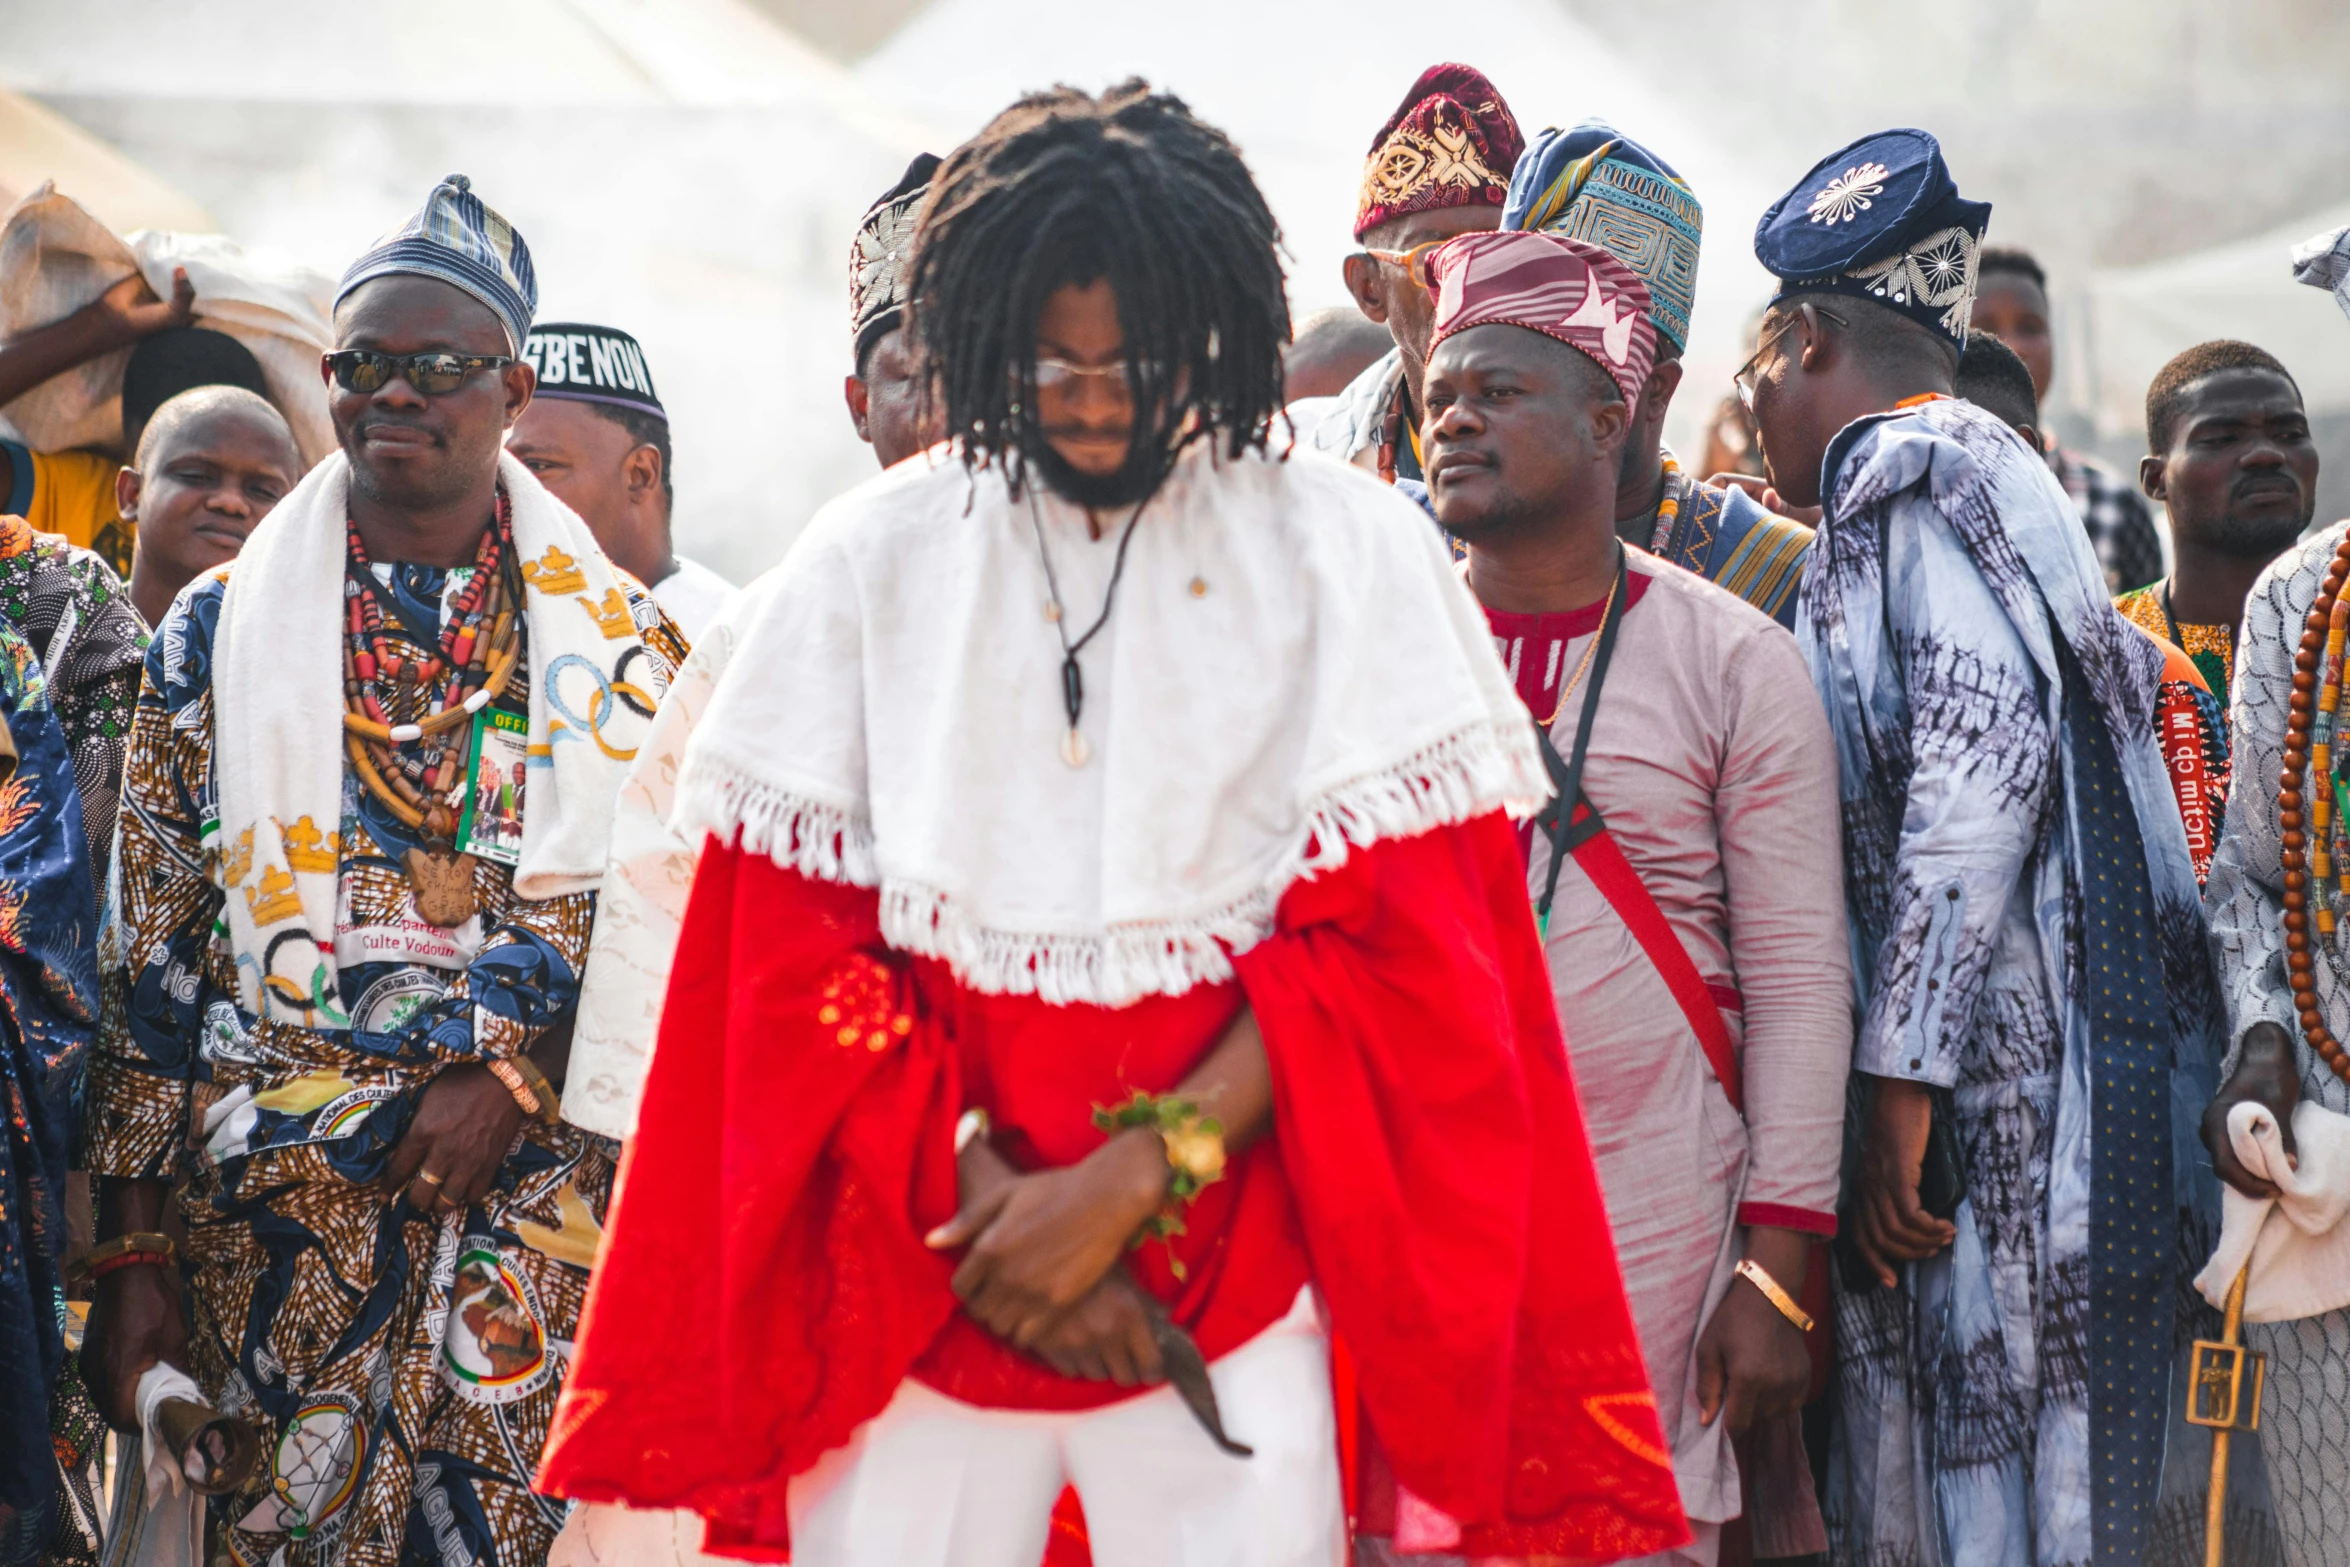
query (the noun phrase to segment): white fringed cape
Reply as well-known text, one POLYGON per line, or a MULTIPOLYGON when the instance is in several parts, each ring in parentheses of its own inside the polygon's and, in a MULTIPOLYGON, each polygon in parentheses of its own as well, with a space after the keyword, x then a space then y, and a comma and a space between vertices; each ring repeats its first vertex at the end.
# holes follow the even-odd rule
POLYGON ((1037 534, 1041 526, 1072 641, 1101 613, 1125 516, 1109 516, 1095 541, 1080 510, 1040 490, 1015 503, 998 473, 908 462, 824 508, 773 575, 685 752, 674 824, 692 842, 706 831, 812 877, 880 889, 883 935, 899 949, 942 959, 973 989, 1111 1006, 1231 978, 1231 956, 1268 935, 1283 891, 1373 841, 1410 836, 1499 809, 1530 812, 1549 794, 1530 724, 1494 652, 1488 627, 1421 510, 1369 477, 1314 453, 1228 457, 1194 446, 1140 515, 1111 617, 1081 654, 1087 764, 1063 762, 1062 650, 1037 534))

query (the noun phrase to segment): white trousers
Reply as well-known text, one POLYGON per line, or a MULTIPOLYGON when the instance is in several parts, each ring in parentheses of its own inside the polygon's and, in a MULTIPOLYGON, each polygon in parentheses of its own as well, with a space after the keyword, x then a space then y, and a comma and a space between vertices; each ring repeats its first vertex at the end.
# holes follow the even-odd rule
MULTIPOLYGON (((883 1411, 790 1487, 793 1567, 1039 1567, 1059 1492, 1073 1484, 1083 1502, 1094 1567, 1342 1567, 1346 1545, 1326 1337, 1310 1288, 1283 1320, 1209 1368, 1227 1434, 1255 1450, 1246 1460, 1219 1451, 1170 1387, 1162 1387, 1105 1408, 1069 1413, 993 1410, 960 1403, 909 1378, 883 1411)), ((574 1512, 550 1556, 550 1567, 671 1567, 723 1563, 698 1551, 699 1519, 589 1505, 574 1512)))
POLYGON ((1102 1409, 1068 1413, 991 1410, 962 1404, 909 1379, 879 1416, 792 1486, 790 1498, 795 1567, 1037 1567, 1047 1542, 1053 1505, 1065 1485, 1073 1485, 1083 1503, 1095 1567, 1341 1567, 1346 1543, 1326 1338, 1309 1289, 1285 1319, 1210 1367, 1226 1432, 1255 1451, 1246 1460, 1221 1453, 1168 1386, 1102 1409))

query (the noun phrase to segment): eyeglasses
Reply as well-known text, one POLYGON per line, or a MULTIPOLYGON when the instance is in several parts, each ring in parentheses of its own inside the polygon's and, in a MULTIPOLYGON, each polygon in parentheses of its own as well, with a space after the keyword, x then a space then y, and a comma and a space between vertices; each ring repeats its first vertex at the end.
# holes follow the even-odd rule
MULTIPOLYGON (((1764 358, 1801 318, 1792 312, 1780 322, 1780 326, 1760 342, 1756 351, 1734 376, 1734 384, 1741 403, 1751 418, 1754 411, 1755 384, 1764 358)), ((1810 306, 1817 315, 1841 327, 1846 325, 1843 319, 1823 307, 1810 306)))
POLYGON ((337 385, 345 391, 371 395, 396 377, 405 379, 419 394, 441 395, 456 391, 473 373, 485 369, 503 369, 517 362, 511 357, 429 352, 397 356, 362 350, 342 350, 325 356, 337 385))
MULTIPOLYGON (((1107 391, 1113 396, 1131 400, 1134 395, 1133 380, 1124 361, 1098 367, 1080 366, 1054 357, 1039 357, 1035 363, 1035 385, 1039 392, 1061 389, 1072 389, 1078 382, 1099 378, 1105 381, 1107 391)), ((1155 382, 1160 379, 1159 368, 1155 362, 1145 361, 1135 367, 1142 379, 1155 382)))
POLYGON ((1426 257, 1449 241, 1441 239, 1425 242, 1404 251, 1396 251, 1367 248, 1362 252, 1376 260, 1402 269, 1409 278, 1423 288, 1433 291, 1434 286, 1428 275, 1426 257))

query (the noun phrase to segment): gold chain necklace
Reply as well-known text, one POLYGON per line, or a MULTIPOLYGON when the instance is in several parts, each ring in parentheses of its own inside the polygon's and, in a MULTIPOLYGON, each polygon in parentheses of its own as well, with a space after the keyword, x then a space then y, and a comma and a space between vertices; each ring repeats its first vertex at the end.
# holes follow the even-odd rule
POLYGON ((1600 618, 1587 643, 1586 650, 1569 680, 1562 688, 1549 720, 1544 724, 1545 730, 1554 727, 1562 715, 1567 702, 1589 668, 1600 640, 1600 633, 1606 625, 1618 587, 1624 575, 1620 570, 1611 581, 1610 589, 1602 605, 1600 618))

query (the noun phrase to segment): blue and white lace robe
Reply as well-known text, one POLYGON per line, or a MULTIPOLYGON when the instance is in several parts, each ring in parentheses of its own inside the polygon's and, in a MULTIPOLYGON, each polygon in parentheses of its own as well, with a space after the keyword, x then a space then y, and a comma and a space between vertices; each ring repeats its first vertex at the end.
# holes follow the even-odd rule
MULTIPOLYGON (((2252 1025, 2272 1021, 2295 1043, 2305 1098, 2337 1113, 2350 1114, 2350 1089, 2304 1043, 2287 979, 2278 796, 2295 655, 2323 577, 2344 534, 2338 522, 2281 555, 2263 572, 2248 596, 2238 641, 2230 716, 2232 759, 2231 803, 2206 886, 2206 907, 2231 1019, 2231 1057, 2252 1025)), ((2350 1345, 2350 1311, 2294 1321, 2245 1325, 2245 1340, 2268 1357, 2261 1438, 2286 1561, 2290 1567, 2331 1567, 2350 1544, 2350 1345)), ((2350 967, 2341 942, 2319 941, 2313 972, 2317 1001, 2328 1028, 2338 1037, 2350 1037, 2350 967)))
POLYGON ((2042 1567, 2120 1558, 2098 1493, 2130 1497, 2119 1526, 2144 1542, 2144 1561, 2197 1560, 2208 1439, 2171 1415, 2137 1421, 2136 1486, 2114 1484, 2114 1440, 2092 1420, 2090 1010, 2084 995, 2082 805, 2068 731, 2059 636, 2118 744, 2120 774, 2145 851, 2169 1031, 2170 1170, 2178 1253, 2165 1260, 2176 1297, 2176 1343, 2144 1345, 2147 1362, 2170 1367, 2201 1309, 2185 1285, 2215 1234, 2216 1191, 2193 1131, 2216 1074, 2218 1013, 2191 860, 2153 735, 2160 653, 2111 609, 2098 561, 2055 478, 2005 425, 1968 403, 1945 400, 1855 423, 1829 449, 1826 516, 1808 570, 1798 634, 1837 738, 1859 1023, 1855 1071, 1949 1089, 1968 1181, 1952 1250, 1909 1269, 1902 1289, 1837 1290, 1838 1424, 1825 1503, 1834 1559, 1880 1567, 2042 1567))

